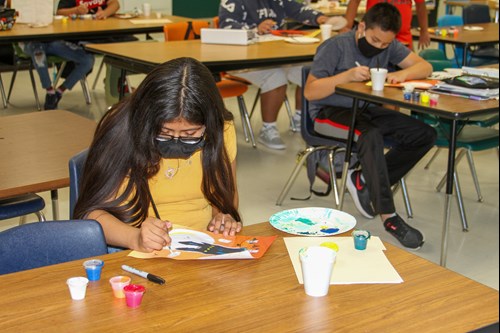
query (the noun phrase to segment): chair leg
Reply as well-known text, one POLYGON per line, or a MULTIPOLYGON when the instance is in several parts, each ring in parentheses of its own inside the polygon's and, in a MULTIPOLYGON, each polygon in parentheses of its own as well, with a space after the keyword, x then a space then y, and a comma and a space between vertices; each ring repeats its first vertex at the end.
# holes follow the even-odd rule
POLYGON ((92 102, 90 91, 86 78, 85 78, 81 80, 80 81, 82 88, 82 89, 86 103, 86 104, 90 105, 92 102))
POLYGON ((297 132, 297 129, 293 120, 293 114, 288 97, 289 96, 285 95, 284 103, 288 114, 290 126, 292 132, 297 132))
POLYGON ((29 72, 32 85, 35 98, 36 102, 37 108, 40 112, 41 109, 41 107, 40 103, 36 86, 35 78, 34 77, 32 64, 30 64, 29 72))
POLYGON ((406 209, 408 218, 413 218, 413 213, 411 204, 408 192, 405 179, 406 178, 402 177, 399 183, 401 188, 406 209))
POLYGON ((441 149, 442 148, 437 147, 437 148, 433 155, 426 165, 425 165, 424 169, 428 170, 431 164, 437 156, 439 153, 441 149))
POLYGON ((301 170, 302 166, 307 159, 308 156, 317 149, 313 147, 309 147, 304 150, 298 153, 297 162, 294 168, 285 185, 280 194, 276 203, 277 206, 281 206, 284 199, 288 193, 295 181, 298 175, 301 170))
POLYGON ((1 75, 0 76, 0 91, 2 99, 4 109, 5 108, 7 108, 7 99, 4 87, 3 82, 1 75))
POLYGON ((330 184, 334 195, 336 207, 338 210, 340 203, 340 198, 339 191, 334 164, 335 154, 339 152, 340 151, 345 151, 345 148, 337 147, 332 149, 331 148, 329 155, 329 164, 330 184))
POLYGON ((476 190, 478 198, 478 202, 483 202, 483 199, 481 191, 477 174, 471 150, 467 150, 467 158, 471 172, 473 180, 476 190))
POLYGON ((96 86, 97 83, 101 73, 104 65, 104 61, 101 61, 101 63, 99 67, 98 71, 96 75, 96 77, 92 86, 92 90, 95 90, 96 86))
POLYGON ((253 147, 256 148, 256 144, 254 135, 250 120, 250 118, 247 111, 246 106, 244 99, 245 98, 241 95, 237 97, 237 98, 241 115, 243 128, 244 129, 246 141, 248 142, 248 136, 249 136, 253 147))
POLYGON ((254 100, 251 111, 250 116, 249 114, 250 119, 251 119, 253 115, 258 102, 260 97, 261 89, 259 88, 254 99, 254 100))
MULTIPOLYGON (((446 173, 441 180, 436 188, 437 192, 440 192, 445 184, 446 182, 446 173)), ((457 166, 461 159, 462 159, 466 152, 464 149, 462 149, 457 156, 455 161, 455 165, 457 166)))
POLYGON ((463 229, 464 232, 468 231, 468 225, 465 211, 461 189, 457 172, 455 170, 454 175, 454 181, 457 200, 458 207, 463 229))
POLYGON ((43 222, 47 220, 46 219, 42 211, 37 212, 35 213, 39 221, 39 222, 43 222))
MULTIPOLYGON (((53 83, 53 87, 56 88, 59 81, 62 75, 63 71, 66 66, 67 62, 65 61, 64 60, 61 64, 60 68, 57 71, 56 77, 54 79, 53 83)), ((56 66, 54 63, 53 66, 56 66)))
POLYGON ((9 87, 9 91, 7 97, 7 103, 9 103, 11 95, 13 88, 14 83, 17 75, 17 66, 16 68, 13 72, 11 80, 9 87))

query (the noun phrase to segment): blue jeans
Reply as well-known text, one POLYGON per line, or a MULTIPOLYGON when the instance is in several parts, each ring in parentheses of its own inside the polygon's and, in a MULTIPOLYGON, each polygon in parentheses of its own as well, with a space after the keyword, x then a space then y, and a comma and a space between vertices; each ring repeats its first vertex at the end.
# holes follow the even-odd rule
POLYGON ((25 53, 31 56, 34 65, 39 75, 43 89, 46 89, 52 86, 52 82, 49 73, 46 55, 51 55, 60 57, 67 61, 71 61, 75 63, 75 67, 67 77, 64 83, 64 87, 71 90, 75 84, 86 76, 89 71, 93 68, 94 62, 94 56, 86 51, 80 46, 71 42, 61 41, 43 42, 33 42, 25 43, 23 49, 25 53))

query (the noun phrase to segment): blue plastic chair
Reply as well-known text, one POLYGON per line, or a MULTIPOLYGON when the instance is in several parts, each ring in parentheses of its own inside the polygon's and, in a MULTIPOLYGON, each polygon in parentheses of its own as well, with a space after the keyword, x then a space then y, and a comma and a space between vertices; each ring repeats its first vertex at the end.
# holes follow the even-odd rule
POLYGON ((42 197, 35 194, 27 194, 18 196, 0 200, 0 220, 4 220, 12 218, 21 217, 20 224, 24 224, 24 219, 26 215, 32 214, 36 214, 39 221, 45 221, 45 217, 42 211, 45 207, 45 203, 42 197))
POLYGON ((66 221, 50 221, 42 223, 31 223, 10 228, 0 233, 0 274, 6 274, 60 263, 75 260, 107 254, 106 243, 101 225, 93 220, 70 220, 66 221))

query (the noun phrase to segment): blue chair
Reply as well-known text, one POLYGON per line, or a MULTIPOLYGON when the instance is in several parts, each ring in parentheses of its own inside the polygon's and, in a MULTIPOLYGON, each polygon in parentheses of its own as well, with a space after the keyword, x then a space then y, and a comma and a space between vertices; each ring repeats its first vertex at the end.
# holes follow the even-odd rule
MULTIPOLYGON (((74 219, 74 209, 79 196, 82 176, 83 176, 84 168, 88 153, 88 149, 85 149, 72 157, 69 161, 69 172, 70 178, 69 197, 70 205, 69 212, 70 218, 74 219)), ((112 253, 124 250, 123 248, 108 246, 107 249, 108 253, 112 253)))
POLYGON ((75 260, 107 254, 106 243, 101 225, 93 220, 71 220, 67 221, 50 221, 42 223, 31 223, 10 228, 0 233, 0 274, 6 274, 60 263, 75 260))
POLYGON ((80 192, 80 180, 83 174, 85 162, 87 158, 88 153, 88 149, 86 149, 73 156, 69 161, 69 174, 70 178, 69 197, 70 206, 69 213, 71 219, 75 218, 73 215, 75 206, 80 192))
POLYGON ((36 214, 39 221, 45 221, 45 217, 42 211, 45 207, 45 203, 42 197, 35 194, 26 194, 18 196, 0 200, 0 220, 4 220, 12 218, 21 217, 20 224, 24 224, 24 216, 31 214, 36 214))

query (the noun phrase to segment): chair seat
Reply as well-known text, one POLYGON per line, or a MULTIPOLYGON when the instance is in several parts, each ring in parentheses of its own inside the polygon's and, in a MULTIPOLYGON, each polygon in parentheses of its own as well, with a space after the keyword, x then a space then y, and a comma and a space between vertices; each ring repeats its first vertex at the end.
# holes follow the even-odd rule
MULTIPOLYGON (((499 146, 499 131, 495 129, 491 128, 486 128, 474 126, 465 126, 459 134, 457 138, 457 148, 464 148, 468 149, 472 151, 478 151, 495 148, 499 146)), ((449 141, 446 135, 442 131, 438 131, 438 138, 436 141, 436 145, 440 147, 449 147, 449 141)))
POLYGON ((248 85, 245 84, 237 81, 229 80, 222 79, 221 81, 217 82, 217 86, 222 97, 224 98, 241 96, 242 95, 246 92, 248 91, 248 85))
POLYGON ((0 200, 0 220, 8 219, 30 214, 38 212, 44 209, 45 205, 43 198, 35 194, 28 194, 19 196, 0 200))
POLYGON ((473 54, 474 57, 478 57, 483 58, 483 57, 488 58, 492 58, 497 60, 498 62, 499 56, 499 49, 492 47, 488 47, 486 48, 480 48, 474 51, 473 54))

